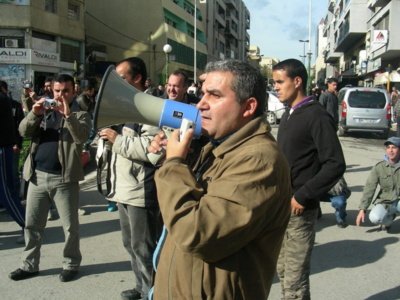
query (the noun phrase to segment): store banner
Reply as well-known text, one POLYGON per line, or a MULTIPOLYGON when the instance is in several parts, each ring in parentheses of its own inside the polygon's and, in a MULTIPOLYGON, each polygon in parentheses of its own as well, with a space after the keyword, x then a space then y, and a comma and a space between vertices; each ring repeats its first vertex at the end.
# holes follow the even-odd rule
POLYGON ((46 66, 50 66, 59 67, 60 63, 59 62, 59 53, 52 53, 39 50, 14 48, 0 48, 0 64, 28 64, 46 66))
POLYGON ((8 4, 17 5, 21 5, 25 6, 30 5, 30 0, 0 0, 0 4, 8 4))

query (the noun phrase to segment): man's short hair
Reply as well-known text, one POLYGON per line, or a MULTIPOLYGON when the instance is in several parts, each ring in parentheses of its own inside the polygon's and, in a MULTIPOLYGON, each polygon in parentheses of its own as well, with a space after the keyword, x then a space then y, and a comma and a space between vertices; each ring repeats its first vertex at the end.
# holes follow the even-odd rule
POLYGON ((256 98, 258 105, 254 117, 257 117, 263 115, 266 107, 266 84, 264 78, 258 70, 249 64, 240 60, 228 59, 229 60, 212 61, 207 64, 205 70, 206 73, 217 71, 228 72, 234 74, 231 88, 236 95, 237 101, 241 104, 248 99, 252 97, 256 98))
POLYGON ((59 74, 54 80, 53 82, 57 82, 62 83, 71 82, 72 86, 75 87, 75 81, 73 77, 71 75, 67 74, 59 74))
POLYGON ((331 77, 333 78, 328 78, 327 80, 327 84, 329 84, 334 83, 332 82, 338 83, 338 79, 336 78, 331 77))
POLYGON ((179 76, 183 77, 184 81, 184 87, 188 87, 189 85, 189 78, 188 74, 185 70, 181 69, 178 69, 174 71, 170 74, 170 76, 172 75, 179 76))
POLYGON ((145 85, 146 79, 148 79, 146 66, 144 62, 141 58, 137 57, 129 57, 118 62, 116 65, 126 62, 129 64, 129 74, 130 74, 132 78, 135 78, 139 73, 141 76, 141 80, 140 84, 144 89, 145 85))
POLYGON ((303 63, 300 61, 296 59, 286 59, 288 60, 284 60, 273 66, 272 70, 274 71, 279 70, 284 70, 289 78, 293 79, 296 77, 300 77, 302 80, 302 86, 303 92, 306 92, 308 77, 307 71, 303 63))

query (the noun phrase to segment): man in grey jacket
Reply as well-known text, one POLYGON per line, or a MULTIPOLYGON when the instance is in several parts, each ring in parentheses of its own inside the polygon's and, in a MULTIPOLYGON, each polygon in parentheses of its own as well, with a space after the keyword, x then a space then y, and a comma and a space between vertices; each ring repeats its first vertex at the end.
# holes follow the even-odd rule
POLYGON ((79 181, 84 179, 84 173, 80 158, 83 143, 87 140, 91 125, 90 116, 85 112, 79 111, 74 102, 74 79, 69 75, 61 74, 54 80, 53 89, 55 100, 51 101, 42 97, 34 103, 32 109, 22 121, 19 127, 20 134, 25 137, 30 137, 32 141, 30 152, 24 164, 23 177, 29 184, 27 196, 25 238, 26 244, 22 257, 21 267, 9 274, 10 279, 15 280, 26 279, 37 275, 39 271, 40 251, 43 232, 51 203, 54 201, 60 214, 65 236, 65 243, 63 253, 63 270, 59 277, 60 281, 65 282, 70 281, 77 276, 82 257, 79 246, 79 222, 78 217, 79 195, 79 181))
MULTIPOLYGON (((128 123, 123 125, 121 133, 111 128, 105 128, 100 131, 100 137, 111 143, 113 156, 112 161, 113 169, 119 172, 113 172, 111 180, 112 189, 107 198, 118 203, 123 244, 130 256, 136 284, 135 288, 121 292, 122 299, 147 299, 147 295, 153 283, 152 257, 161 228, 161 221, 154 179, 155 168, 149 161, 147 147, 153 138, 160 130, 160 128, 142 124, 128 123)), ((144 91, 147 74, 144 61, 137 57, 132 57, 117 63, 116 71, 124 80, 140 91, 144 91)))
POLYGON ((376 164, 372 169, 365 185, 363 195, 359 206, 360 210, 356 219, 356 223, 358 226, 365 221, 365 217, 367 209, 373 201, 376 189, 379 185, 380 189, 374 202, 374 207, 370 210, 369 218, 372 223, 381 225, 381 229, 384 226, 388 231, 396 216, 400 211, 399 199, 400 191, 400 137, 391 137, 384 143, 385 147, 385 159, 376 164))

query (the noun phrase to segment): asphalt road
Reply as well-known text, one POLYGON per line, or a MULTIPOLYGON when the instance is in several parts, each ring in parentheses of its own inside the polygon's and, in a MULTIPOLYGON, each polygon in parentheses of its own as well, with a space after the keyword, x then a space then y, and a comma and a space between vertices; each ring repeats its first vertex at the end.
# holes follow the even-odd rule
MULTIPOLYGON (((355 300, 359 299, 380 300, 400 299, 399 268, 400 254, 399 247, 400 221, 396 220, 390 233, 376 230, 377 226, 367 223, 360 227, 355 227, 355 218, 358 212, 358 205, 366 178, 371 167, 383 157, 383 140, 364 134, 341 138, 347 165, 346 179, 353 193, 348 201, 348 221, 350 225, 344 229, 336 227, 334 213, 329 203, 321 203, 323 214, 317 225, 317 235, 312 260, 311 289, 312 299, 336 300, 341 299, 355 300)), ((67 283, 60 282, 58 278, 62 263, 63 231, 59 220, 48 221, 41 253, 40 275, 31 279, 15 282, 8 279, 8 273, 19 267, 21 254, 23 247, 15 243, 21 229, 4 213, 0 213, 0 299, 8 300, 31 299, 120 299, 119 292, 133 287, 133 280, 127 255, 122 245, 117 212, 106 212, 107 201, 97 193, 92 164, 87 169, 88 174, 85 181, 81 183, 81 205, 90 214, 80 217, 81 227, 81 250, 83 257, 82 266, 77 280, 67 283)), ((280 283, 275 279, 269 299, 280 299, 280 283)), ((276 126, 272 131, 276 133, 276 126)))

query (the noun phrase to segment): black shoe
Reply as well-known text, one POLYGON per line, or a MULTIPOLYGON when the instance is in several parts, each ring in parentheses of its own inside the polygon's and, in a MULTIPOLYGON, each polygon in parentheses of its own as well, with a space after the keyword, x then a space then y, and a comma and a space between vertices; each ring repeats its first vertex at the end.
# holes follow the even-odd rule
POLYGON ((39 272, 38 271, 34 272, 30 272, 22 270, 22 269, 19 268, 9 274, 9 278, 15 281, 17 281, 27 279, 35 276, 38 275, 39 272))
POLYGON ((59 278, 61 282, 68 282, 72 280, 77 276, 78 272, 77 270, 67 270, 65 269, 60 273, 59 278))
POLYGON ((141 294, 136 289, 132 289, 130 290, 126 290, 122 292, 121 293, 121 299, 124 300, 134 300, 141 299, 141 294))
POLYGON ((340 228, 345 228, 349 225, 344 221, 339 221, 341 222, 337 222, 337 226, 340 228))

